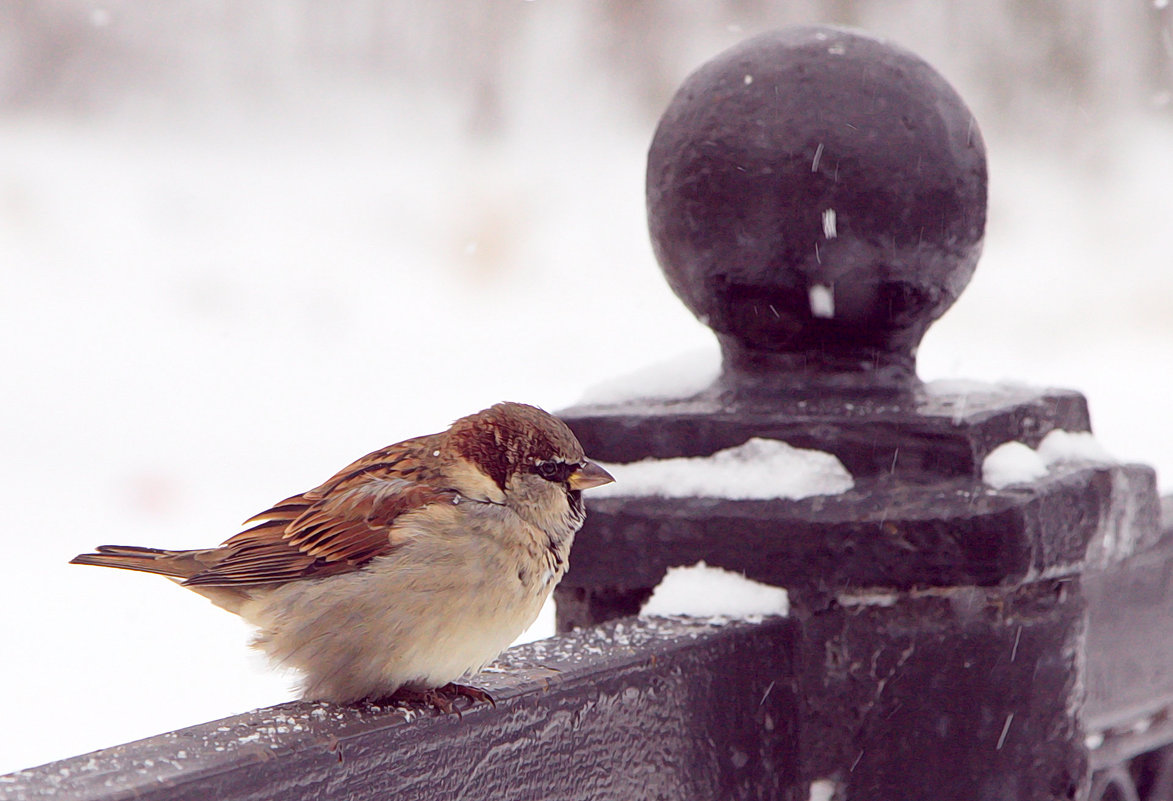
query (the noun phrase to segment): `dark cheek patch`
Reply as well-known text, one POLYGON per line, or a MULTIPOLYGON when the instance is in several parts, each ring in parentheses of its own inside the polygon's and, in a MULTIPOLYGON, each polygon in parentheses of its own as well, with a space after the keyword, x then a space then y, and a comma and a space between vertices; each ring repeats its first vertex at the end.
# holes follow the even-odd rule
POLYGON ((502 491, 504 491, 511 467, 505 451, 493 443, 489 443, 487 447, 480 448, 477 453, 471 455, 472 460, 486 472, 502 491))
POLYGON ((490 431, 471 429, 463 432, 456 442, 459 452, 465 457, 481 468, 503 492, 512 467, 509 450, 490 431))

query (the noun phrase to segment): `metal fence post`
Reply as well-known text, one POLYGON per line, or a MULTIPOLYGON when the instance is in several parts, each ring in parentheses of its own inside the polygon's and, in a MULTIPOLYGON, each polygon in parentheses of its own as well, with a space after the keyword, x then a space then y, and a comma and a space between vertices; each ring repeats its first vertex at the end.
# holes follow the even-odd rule
MULTIPOLYGON (((702 560, 787 588, 800 626, 793 688, 800 699, 797 730, 801 780, 831 782, 841 798, 1031 799, 1084 797, 1092 784, 1085 705, 1087 676, 1110 671, 1107 649, 1089 649, 1088 597, 1107 597, 1105 571, 1124 570, 1137 553, 1158 553, 1161 538, 1154 475, 1148 467, 1058 459, 1033 480, 997 487, 983 481, 982 462, 999 445, 1014 440, 1034 449, 1051 430, 1090 431, 1086 402, 1077 392, 996 386, 926 387, 915 375, 916 348, 926 329, 955 301, 974 271, 985 231, 987 175, 983 140, 966 104, 931 67, 904 49, 843 28, 803 27, 759 36, 721 54, 689 76, 664 114, 648 154, 647 201, 653 246, 670 287, 720 341, 724 371, 713 386, 694 397, 575 407, 563 415, 595 458, 615 463, 710 454, 760 436, 834 453, 854 476, 851 491, 801 500, 623 497, 595 500, 557 595, 561 630, 635 613, 669 566, 702 560)), ((1117 710, 1123 693, 1106 689, 1102 707, 1117 710)), ((1166 669, 1156 681, 1160 693, 1173 688, 1166 669)), ((1150 667, 1158 654, 1151 650, 1136 657, 1150 667)), ((1152 592, 1167 599, 1167 578, 1152 592)))

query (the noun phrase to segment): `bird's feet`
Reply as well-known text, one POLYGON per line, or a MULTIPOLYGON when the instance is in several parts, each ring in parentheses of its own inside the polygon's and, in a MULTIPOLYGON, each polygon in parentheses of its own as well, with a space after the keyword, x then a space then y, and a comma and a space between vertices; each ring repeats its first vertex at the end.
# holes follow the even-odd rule
POLYGON ((437 691, 445 691, 452 694, 456 697, 464 697, 470 699, 470 707, 477 702, 486 702, 495 708, 496 704, 495 700, 488 692, 474 686, 455 683, 450 683, 438 689, 437 691))
POLYGON ((489 693, 476 687, 454 683, 449 683, 440 687, 420 691, 402 687, 390 697, 395 701, 405 701, 425 704, 444 714, 457 714, 458 718, 462 718, 461 710, 456 707, 454 702, 461 696, 470 700, 470 708, 478 702, 488 702, 495 708, 496 702, 489 693))

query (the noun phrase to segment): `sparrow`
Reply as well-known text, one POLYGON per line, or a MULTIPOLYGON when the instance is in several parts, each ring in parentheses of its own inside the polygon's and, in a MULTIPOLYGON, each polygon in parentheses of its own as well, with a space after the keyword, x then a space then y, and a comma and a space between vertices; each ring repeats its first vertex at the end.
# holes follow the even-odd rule
POLYGON ((586 518, 581 491, 614 481, 609 473, 586 458, 576 437, 561 420, 535 407, 507 401, 458 420, 445 432, 409 439, 360 458, 314 489, 289 497, 245 522, 252 526, 210 549, 169 550, 132 546, 103 546, 70 560, 72 564, 107 566, 164 575, 245 619, 258 630, 253 643, 277 665, 296 668, 304 675, 303 698, 344 703, 383 698, 423 700, 450 712, 452 694, 493 701, 484 691, 454 682, 481 669, 532 624, 551 591, 565 573, 573 538, 586 518))

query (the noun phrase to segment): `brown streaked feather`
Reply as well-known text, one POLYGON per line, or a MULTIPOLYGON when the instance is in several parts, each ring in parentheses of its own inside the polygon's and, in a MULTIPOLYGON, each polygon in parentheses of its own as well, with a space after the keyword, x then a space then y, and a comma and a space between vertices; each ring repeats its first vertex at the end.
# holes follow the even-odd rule
POLYGON ((347 466, 320 486, 284 500, 245 522, 257 524, 229 538, 219 548, 182 551, 124 546, 100 546, 95 553, 78 555, 72 563, 115 567, 159 574, 182 580, 183 585, 194 587, 243 587, 320 577, 356 570, 374 558, 392 553, 407 534, 396 528, 404 515, 437 502, 452 502, 456 493, 437 485, 438 467, 426 469, 420 458, 441 446, 441 434, 408 440, 370 454, 347 466))
POLYGON ((275 541, 266 545, 252 546, 246 549, 235 550, 223 545, 218 551, 224 552, 223 557, 215 567, 192 576, 183 582, 185 586, 212 587, 252 586, 334 574, 354 570, 358 566, 342 562, 328 564, 302 553, 282 541, 275 541))
POLYGON ((321 485, 289 500, 302 499, 319 500, 352 480, 368 476, 384 478, 409 478, 419 480, 415 474, 423 468, 422 457, 440 448, 444 433, 410 439, 370 453, 345 467, 321 485))
POLYGON ((217 551, 219 558, 214 566, 188 578, 184 583, 193 586, 222 586, 260 584, 329 575, 356 569, 374 558, 391 553, 400 543, 395 541, 395 525, 403 515, 439 501, 451 502, 455 493, 420 482, 421 456, 439 446, 438 435, 409 440, 372 453, 344 468, 317 488, 288 498, 248 520, 258 524, 226 540, 217 551), (414 481, 404 480, 410 474, 414 481))
POLYGON ((75 564, 112 567, 158 574, 174 578, 183 579, 199 573, 207 567, 212 554, 218 549, 182 550, 168 550, 134 546, 98 546, 95 553, 79 554, 69 562, 75 564))
POLYGON ((255 515, 244 521, 245 525, 262 520, 293 520, 304 510, 305 506, 303 497, 299 495, 284 501, 280 504, 255 515), (292 501, 300 501, 300 503, 292 503, 292 501))
POLYGON ((324 499, 337 488, 355 480, 371 477, 389 478, 414 476, 421 468, 420 457, 438 448, 443 435, 436 434, 407 440, 370 453, 343 468, 321 485, 305 492, 287 498, 270 508, 246 520, 245 524, 266 520, 293 520, 302 515, 309 506, 324 499))

